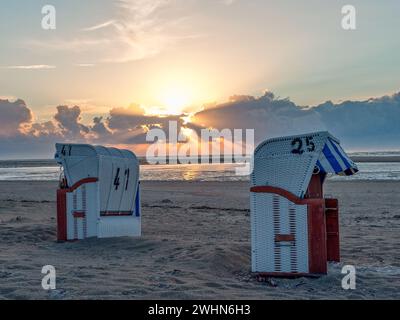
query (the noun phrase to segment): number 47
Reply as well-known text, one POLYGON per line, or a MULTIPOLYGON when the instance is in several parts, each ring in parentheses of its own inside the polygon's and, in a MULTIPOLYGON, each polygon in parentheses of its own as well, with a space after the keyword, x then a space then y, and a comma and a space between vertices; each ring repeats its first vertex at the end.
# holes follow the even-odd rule
MULTIPOLYGON (((118 188, 120 184, 120 176, 119 178, 120 172, 120 168, 118 168, 116 172, 115 179, 114 177, 114 182, 115 190, 118 190, 118 188)), ((125 173, 126 178, 125 179, 125 190, 127 190, 129 182, 130 169, 126 169, 124 175, 125 173)))

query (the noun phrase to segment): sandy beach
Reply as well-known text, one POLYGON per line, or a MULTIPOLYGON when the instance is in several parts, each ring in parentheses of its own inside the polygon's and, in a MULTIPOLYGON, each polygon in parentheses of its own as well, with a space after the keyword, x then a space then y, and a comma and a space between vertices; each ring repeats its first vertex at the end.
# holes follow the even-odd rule
POLYGON ((269 282, 258 282, 250 272, 250 227, 248 182, 142 182, 142 238, 91 239, 70 243, 56 243, 56 205, 55 198, 56 182, 12 182, 0 181, 0 299, 223 299, 400 299, 400 256, 399 252, 400 216, 400 182, 358 181, 349 182, 331 181, 327 183, 325 193, 340 198, 340 212, 342 263, 329 265, 329 275, 320 278, 274 279, 269 282), (357 272, 356 290, 343 290, 341 286, 341 267, 345 264, 355 265, 357 272), (46 291, 41 288, 42 266, 49 264, 55 266, 57 273, 57 290, 46 291))

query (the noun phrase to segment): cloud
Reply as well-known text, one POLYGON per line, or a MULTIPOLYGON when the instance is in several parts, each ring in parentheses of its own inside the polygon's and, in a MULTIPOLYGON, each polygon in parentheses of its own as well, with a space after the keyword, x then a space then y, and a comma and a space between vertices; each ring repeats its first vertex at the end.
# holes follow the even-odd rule
POLYGON ((93 125, 91 128, 91 132, 95 133, 97 140, 100 136, 101 139, 112 137, 112 132, 106 125, 103 121, 103 117, 94 117, 93 120, 93 125))
POLYGON ((115 24, 115 20, 110 20, 103 23, 100 23, 100 24, 89 27, 83 29, 83 31, 93 31, 108 27, 109 26, 111 26, 115 24))
POLYGON ((107 119, 110 129, 120 129, 124 130, 137 128, 142 126, 161 125, 168 122, 170 119, 175 121, 179 120, 180 116, 168 116, 164 117, 152 116, 148 116, 144 115, 144 111, 137 105, 133 104, 127 108, 114 108, 110 110, 110 114, 107 119))
POLYGON ((9 95, 0 95, 0 100, 17 100, 17 98, 13 96, 9 95))
POLYGON ((70 139, 76 139, 83 138, 85 134, 89 133, 90 129, 86 126, 80 123, 81 117, 80 118, 81 111, 79 106, 70 107, 66 106, 57 106, 57 112, 54 117, 58 124, 58 126, 62 133, 65 138, 70 139))
POLYGON ((144 155, 146 148, 146 133, 153 128, 162 128, 168 138, 169 132, 169 121, 177 121, 179 132, 182 127, 190 128, 199 134, 201 128, 232 129, 255 129, 256 144, 270 137, 324 130, 328 130, 342 141, 345 148, 367 150, 399 149, 400 126, 398 124, 400 117, 400 93, 361 101, 347 101, 335 103, 329 101, 313 107, 304 107, 297 105, 288 98, 275 97, 273 93, 267 92, 261 96, 234 95, 227 102, 210 106, 194 115, 189 123, 185 123, 184 115, 158 116, 144 114, 144 110, 138 105, 134 104, 126 108, 112 108, 106 117, 95 116, 90 124, 82 123, 82 110, 80 106, 58 106, 52 120, 40 123, 34 121, 33 113, 23 100, 0 100, 0 158, 31 157, 51 157, 55 142, 87 143, 128 147, 144 155))
POLYGON ((266 92, 262 97, 245 96, 232 96, 229 102, 217 105, 196 114, 192 120, 197 124, 219 128, 236 128, 241 129, 251 128, 255 129, 256 143, 272 137, 303 133, 322 130, 327 130, 342 140, 344 146, 354 149, 399 149, 400 127, 398 123, 400 118, 400 92, 395 94, 361 101, 347 101, 335 104, 329 101, 313 107, 300 107, 288 99, 276 98, 271 92, 266 92))
POLYGON ((10 102, 9 100, 0 100, 0 137, 4 137, 20 135, 22 129, 32 121, 33 117, 31 110, 27 107, 25 102, 19 99, 14 102, 10 102))
POLYGON ((175 1, 171 0, 118 0, 114 2, 115 4, 115 13, 109 19, 87 27, 83 29, 80 33, 76 33, 68 37, 44 41, 40 40, 31 40, 27 41, 27 46, 42 50, 44 49, 55 51, 84 54, 96 57, 96 60, 92 63, 120 63, 138 60, 150 57, 159 53, 167 47, 174 44, 178 41, 192 36, 182 32, 181 27, 181 23, 185 19, 181 17, 173 19, 166 14, 164 9, 172 8, 175 1))
POLYGON ((146 137, 147 131, 153 128, 159 128, 163 129, 167 137, 169 136, 169 122, 173 121, 177 123, 178 133, 184 125, 183 115, 177 115, 163 116, 161 117, 153 115, 145 115, 143 110, 137 105, 134 104, 127 108, 114 108, 110 110, 109 116, 106 120, 107 126, 113 133, 112 137, 121 143, 126 144, 138 143, 141 144, 147 144, 146 137))
MULTIPOLYGON (((177 40, 168 30, 170 25, 176 23, 162 16, 158 11, 172 4, 172 0, 117 0, 118 12, 118 16, 112 23, 108 22, 100 25, 112 26, 115 42, 113 46, 115 48, 109 57, 104 58, 106 62, 124 62, 146 58, 159 53, 166 47, 177 40)), ((107 37, 107 33, 103 34, 107 37)))
POLYGON ((53 65, 45 65, 41 64, 43 65, 22 65, 8 66, 4 68, 11 69, 29 70, 33 70, 50 69, 54 69, 57 67, 53 65))
MULTIPOLYGON (((65 38, 61 38, 50 40, 45 41, 41 40, 33 39, 26 41, 26 46, 30 48, 34 48, 38 50, 52 51, 57 52, 80 53, 87 52, 94 53, 98 50, 105 50, 113 45, 113 42, 116 40, 105 38, 94 38, 78 36, 79 37, 65 38)), ((99 55, 102 51, 96 53, 99 55)))
POLYGON ((254 129, 256 141, 260 142, 268 137, 294 134, 312 131, 325 130, 326 126, 316 112, 301 108, 288 99, 275 98, 274 94, 270 92, 266 92, 263 96, 257 97, 242 95, 236 95, 231 97, 229 102, 217 105, 211 109, 207 109, 196 114, 193 118, 193 122, 203 126, 216 128, 220 130, 224 128, 239 129, 254 129))
POLYGON ((378 146, 395 148, 399 149, 400 145, 399 141, 400 135, 400 92, 394 94, 377 98, 373 98, 363 101, 346 101, 336 104, 329 101, 319 105, 313 109, 320 117, 330 131, 339 137, 343 137, 342 139, 350 146, 356 148, 374 148, 378 146))
POLYGON ((60 133, 56 125, 53 121, 45 121, 47 122, 39 123, 34 123, 24 132, 28 135, 34 137, 59 137, 61 138, 63 136, 61 132, 60 133))
POLYGON ((76 66, 81 67, 93 67, 96 65, 92 63, 78 63, 80 64, 76 64, 76 66))

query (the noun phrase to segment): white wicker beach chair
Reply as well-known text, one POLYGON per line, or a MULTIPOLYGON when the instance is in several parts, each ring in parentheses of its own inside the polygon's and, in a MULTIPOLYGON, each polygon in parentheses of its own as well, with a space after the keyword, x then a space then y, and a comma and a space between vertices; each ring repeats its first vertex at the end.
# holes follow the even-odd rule
POLYGON ((254 151, 254 167, 251 177, 251 217, 252 271, 265 275, 286 276, 292 276, 318 274, 325 274, 327 269, 326 260, 339 261, 339 252, 338 207, 336 199, 324 199, 322 187, 324 179, 328 173, 350 175, 358 171, 357 167, 341 148, 338 140, 327 132, 318 132, 308 134, 270 139, 262 143, 254 151))
POLYGON ((141 236, 141 229, 140 195, 139 172, 139 161, 131 151, 83 144, 56 144, 56 160, 63 168, 64 178, 57 193, 57 236, 60 241, 83 239, 89 237, 141 236))

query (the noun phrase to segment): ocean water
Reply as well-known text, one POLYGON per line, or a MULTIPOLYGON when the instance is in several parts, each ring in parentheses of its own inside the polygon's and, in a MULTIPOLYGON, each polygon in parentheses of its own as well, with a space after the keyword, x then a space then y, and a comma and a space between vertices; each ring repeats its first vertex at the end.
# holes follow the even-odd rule
MULTIPOLYGON (((166 181, 248 181, 250 176, 237 175, 237 167, 243 167, 243 164, 196 164, 180 165, 141 165, 140 180, 166 181)), ((0 181, 25 181, 29 180, 44 181, 58 181, 60 174, 60 168, 54 161, 48 160, 26 160, 20 161, 0 161, 0 181)), ((350 177, 336 176, 329 177, 329 179, 336 180, 400 180, 400 162, 358 162, 359 172, 355 175, 350 177)))

